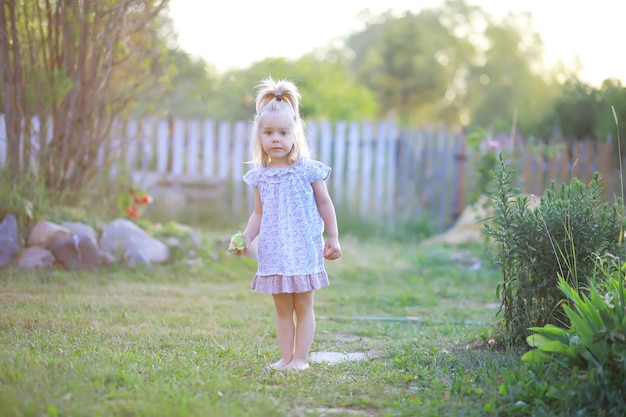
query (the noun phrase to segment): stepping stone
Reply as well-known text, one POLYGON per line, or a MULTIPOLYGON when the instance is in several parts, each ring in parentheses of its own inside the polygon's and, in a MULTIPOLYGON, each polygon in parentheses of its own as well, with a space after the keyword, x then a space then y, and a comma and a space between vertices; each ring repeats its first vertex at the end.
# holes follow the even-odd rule
POLYGON ((358 361, 367 359, 367 354, 360 352, 350 352, 352 353, 344 352, 312 352, 309 357, 309 361, 315 363, 326 363, 331 365, 334 364, 347 361, 358 361))

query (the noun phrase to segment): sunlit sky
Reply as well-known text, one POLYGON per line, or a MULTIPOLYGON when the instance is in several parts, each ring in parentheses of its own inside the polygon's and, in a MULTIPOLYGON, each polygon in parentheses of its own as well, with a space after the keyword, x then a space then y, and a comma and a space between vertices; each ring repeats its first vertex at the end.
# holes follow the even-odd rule
MULTIPOLYGON (((250 1, 246 0, 170 0, 170 9, 180 47, 189 53, 200 56, 223 71, 233 68, 244 68, 257 61, 270 57, 284 57, 295 59, 317 48, 326 46, 334 39, 343 37, 361 28, 357 15, 366 8, 376 15, 390 9, 397 13, 408 10, 419 12, 420 8, 440 6, 441 0, 319 0, 315 1, 279 0, 250 1)), ((544 43, 544 62, 548 67, 559 59, 571 67, 579 61, 581 65, 580 75, 582 79, 595 85, 610 77, 626 81, 626 43, 624 39, 624 19, 626 15, 626 6, 615 0, 527 0, 523 1, 503 0, 471 0, 467 2, 479 6, 495 18, 501 17, 508 12, 531 12, 533 28, 541 35, 544 43)))

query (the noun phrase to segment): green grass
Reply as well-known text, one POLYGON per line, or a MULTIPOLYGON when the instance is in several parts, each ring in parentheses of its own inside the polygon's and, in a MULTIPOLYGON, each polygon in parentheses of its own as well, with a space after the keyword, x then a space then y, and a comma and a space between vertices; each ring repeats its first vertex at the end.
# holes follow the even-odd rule
MULTIPOLYGON (((202 266, 187 266, 183 263, 138 270, 115 269, 94 272, 40 271, 33 272, 4 269, 0 273, 0 416, 433 416, 449 415, 470 416, 494 415, 504 401, 497 389, 504 379, 516 373, 521 365, 520 354, 490 350, 485 342, 495 322, 498 303, 495 292, 500 273, 485 261, 479 270, 471 270, 450 260, 457 249, 348 238, 342 240, 344 255, 340 260, 327 263, 332 286, 316 292, 317 331, 312 351, 367 352, 368 360, 335 364, 313 364, 309 370, 295 374, 270 371, 266 366, 279 358, 271 297, 254 293, 249 288, 256 266, 250 259, 233 257, 217 246, 212 246, 202 266), (408 316, 419 317, 421 322, 403 321, 408 316)), ((463 248, 486 260, 481 248, 463 248)))

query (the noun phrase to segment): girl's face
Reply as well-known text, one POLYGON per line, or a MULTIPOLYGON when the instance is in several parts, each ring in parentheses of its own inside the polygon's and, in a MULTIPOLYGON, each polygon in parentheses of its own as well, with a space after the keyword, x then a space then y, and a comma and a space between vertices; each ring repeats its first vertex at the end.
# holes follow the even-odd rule
POLYGON ((291 164, 289 155, 294 145, 294 140, 293 135, 295 124, 293 117, 289 112, 278 111, 276 112, 270 112, 262 117, 260 125, 261 144, 264 152, 271 156, 271 167, 283 167, 291 164))

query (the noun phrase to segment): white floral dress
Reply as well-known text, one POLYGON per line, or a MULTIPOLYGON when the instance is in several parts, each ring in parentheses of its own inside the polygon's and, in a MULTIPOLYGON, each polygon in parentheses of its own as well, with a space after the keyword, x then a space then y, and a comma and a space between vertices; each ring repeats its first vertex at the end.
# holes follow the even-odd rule
POLYGON ((251 288, 257 292, 273 294, 306 292, 328 286, 329 280, 324 266, 323 249, 323 221, 319 213, 311 184, 329 177, 331 168, 318 161, 310 159, 300 159, 291 166, 278 168, 260 167, 252 169, 243 176, 244 182, 259 189, 263 213, 258 240, 258 269, 251 288))

